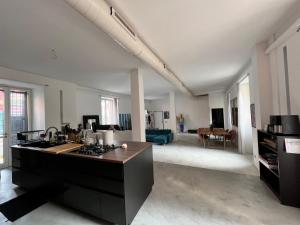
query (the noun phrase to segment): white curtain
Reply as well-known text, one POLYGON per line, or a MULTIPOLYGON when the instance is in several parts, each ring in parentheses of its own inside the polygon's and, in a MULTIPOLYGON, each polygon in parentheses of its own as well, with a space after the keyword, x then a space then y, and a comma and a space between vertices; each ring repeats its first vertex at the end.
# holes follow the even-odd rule
POLYGON ((227 96, 227 101, 228 109, 227 107, 228 119, 228 129, 232 129, 232 122, 231 107, 231 93, 229 92, 227 96))
POLYGON ((250 101, 250 97, 249 80, 248 75, 239 85, 239 116, 238 114, 239 120, 239 124, 240 144, 240 152, 244 154, 252 154, 253 152, 252 147, 253 149, 252 138, 252 129, 251 122, 250 101))
POLYGON ((118 98, 108 97, 101 97, 101 124, 104 125, 114 125, 119 124, 118 115, 118 98))

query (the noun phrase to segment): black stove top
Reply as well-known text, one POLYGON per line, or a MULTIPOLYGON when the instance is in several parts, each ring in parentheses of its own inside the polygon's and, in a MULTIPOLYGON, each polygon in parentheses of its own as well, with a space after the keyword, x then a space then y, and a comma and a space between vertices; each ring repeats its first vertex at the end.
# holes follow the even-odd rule
POLYGON ((110 145, 92 145, 90 146, 84 146, 77 150, 73 151, 72 152, 72 153, 84 155, 97 156, 99 156, 110 151, 114 150, 118 148, 120 148, 120 146, 110 145))

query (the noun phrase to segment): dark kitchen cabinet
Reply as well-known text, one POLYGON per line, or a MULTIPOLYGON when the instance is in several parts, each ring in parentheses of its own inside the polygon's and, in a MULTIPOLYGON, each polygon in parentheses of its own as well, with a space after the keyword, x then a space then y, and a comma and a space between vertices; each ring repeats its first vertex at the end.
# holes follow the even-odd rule
POLYGON ((153 172, 153 166, 152 145, 143 151, 124 163, 117 163, 86 158, 71 155, 57 154, 50 154, 40 151, 18 148, 12 148, 12 161, 13 171, 12 175, 13 183, 28 190, 34 190, 40 188, 44 188, 56 190, 62 190, 56 200, 65 205, 113 223, 124 225, 130 224, 151 191, 154 183, 153 172))

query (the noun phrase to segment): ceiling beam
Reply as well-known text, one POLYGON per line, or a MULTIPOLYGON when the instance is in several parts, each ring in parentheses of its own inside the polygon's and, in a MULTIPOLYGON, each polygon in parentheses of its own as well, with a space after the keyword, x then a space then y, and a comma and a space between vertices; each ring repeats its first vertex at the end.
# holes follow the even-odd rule
POLYGON ((164 62, 162 62, 160 58, 136 35, 134 31, 128 23, 110 6, 103 0, 63 0, 68 4, 93 23, 99 28, 105 32, 115 41, 126 50, 134 55, 150 66, 160 75, 175 86, 182 92, 190 96, 193 96, 193 94, 184 84, 172 70, 168 68, 164 62))

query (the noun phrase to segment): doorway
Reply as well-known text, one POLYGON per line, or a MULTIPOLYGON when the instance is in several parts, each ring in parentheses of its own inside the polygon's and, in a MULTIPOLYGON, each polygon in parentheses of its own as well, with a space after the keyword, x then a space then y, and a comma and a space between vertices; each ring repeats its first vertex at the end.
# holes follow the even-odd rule
POLYGON ((163 111, 153 111, 154 117, 154 128, 159 129, 164 129, 164 118, 163 111))
POLYGON ((240 149, 239 149, 242 154, 253 154, 252 135, 251 115, 250 102, 250 91, 249 80, 249 76, 248 76, 242 80, 239 84, 239 110, 238 114, 239 122, 240 145, 240 149))
POLYGON ((223 108, 215 108, 211 109, 212 120, 212 124, 214 128, 224 128, 224 117, 223 108))
POLYGON ((29 123, 28 114, 29 109, 28 106, 28 102, 29 96, 28 91, 19 90, 14 88, 6 87, 0 87, 0 168, 4 168, 9 166, 9 146, 13 145, 17 143, 17 133, 28 130, 29 123))

